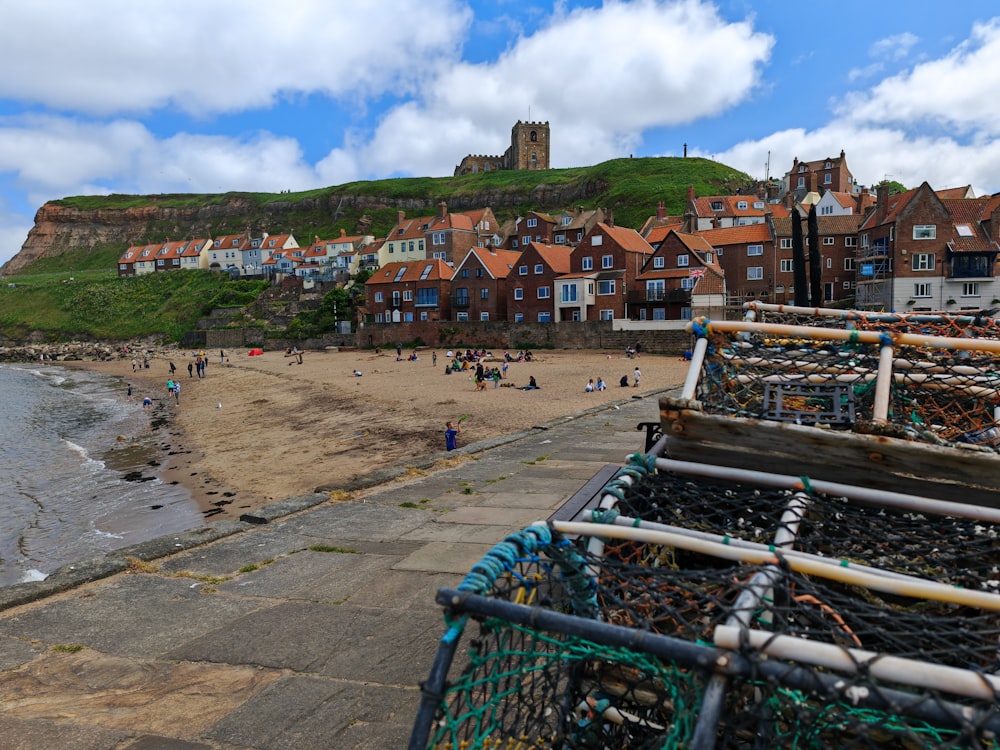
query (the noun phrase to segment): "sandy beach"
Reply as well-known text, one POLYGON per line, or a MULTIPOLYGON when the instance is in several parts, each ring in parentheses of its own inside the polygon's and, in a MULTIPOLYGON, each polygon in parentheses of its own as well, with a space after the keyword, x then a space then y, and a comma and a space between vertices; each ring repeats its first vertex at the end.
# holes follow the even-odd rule
MULTIPOLYGON (((155 399, 149 422, 165 455, 164 479, 188 487, 208 518, 234 517, 265 504, 347 480, 377 469, 443 451, 445 421, 462 418, 458 446, 526 429, 587 408, 683 383, 688 364, 673 356, 644 355, 628 360, 622 352, 568 350, 535 352, 532 363, 512 362, 501 386, 476 390, 470 371, 444 375, 445 350, 438 350, 438 366, 432 366, 431 350, 419 352, 418 361, 397 361, 395 350, 306 351, 301 363, 278 350, 251 357, 246 350, 226 351, 226 364, 220 364, 220 351, 209 352, 206 378, 189 377, 187 370, 193 352, 177 350, 151 360, 150 367, 133 374, 130 360, 73 363, 132 383, 137 410, 146 394, 155 399), (170 361, 174 361, 182 388, 178 405, 166 392, 170 361), (608 384, 604 392, 584 392, 588 379, 602 377, 608 384), (537 380, 539 390, 521 390, 531 375, 537 380), (642 371, 639 388, 632 387, 635 365, 642 371), (629 388, 618 385, 623 374, 629 377, 629 388)), ((657 419, 655 402, 651 402, 649 419, 657 419)))

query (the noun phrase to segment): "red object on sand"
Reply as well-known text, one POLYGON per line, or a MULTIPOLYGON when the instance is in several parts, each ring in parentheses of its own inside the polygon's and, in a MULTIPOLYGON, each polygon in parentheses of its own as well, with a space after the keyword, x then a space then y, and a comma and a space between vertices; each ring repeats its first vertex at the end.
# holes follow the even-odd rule
POLYGON ((255 349, 251 349, 248 353, 248 356, 258 356, 263 354, 263 350, 258 348, 253 348, 255 349))

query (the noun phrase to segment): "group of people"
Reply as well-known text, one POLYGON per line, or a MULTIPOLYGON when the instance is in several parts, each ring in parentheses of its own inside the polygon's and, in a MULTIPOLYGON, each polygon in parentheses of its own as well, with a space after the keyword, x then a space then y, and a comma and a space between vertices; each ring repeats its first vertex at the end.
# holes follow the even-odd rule
POLYGON ((607 386, 603 378, 599 377, 595 383, 593 378, 589 379, 589 380, 585 387, 585 392, 603 391, 607 389, 607 386))

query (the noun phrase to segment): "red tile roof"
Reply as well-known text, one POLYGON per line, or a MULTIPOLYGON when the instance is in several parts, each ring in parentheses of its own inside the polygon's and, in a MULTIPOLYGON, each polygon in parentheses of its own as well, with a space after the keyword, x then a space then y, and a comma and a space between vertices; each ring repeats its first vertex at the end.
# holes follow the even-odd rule
POLYGON ((698 234, 715 247, 742 244, 767 242, 771 240, 770 231, 766 223, 698 231, 698 234))

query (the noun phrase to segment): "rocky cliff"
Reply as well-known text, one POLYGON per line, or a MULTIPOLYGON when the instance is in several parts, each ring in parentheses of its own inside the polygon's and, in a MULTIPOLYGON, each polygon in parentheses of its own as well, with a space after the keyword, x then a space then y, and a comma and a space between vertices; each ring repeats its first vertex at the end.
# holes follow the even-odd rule
MULTIPOLYGON (((318 216, 328 221, 332 215, 352 224, 364 214, 382 209, 403 210, 410 214, 435 212, 442 196, 396 198, 374 195, 350 194, 332 191, 319 197, 301 198, 274 196, 274 200, 261 202, 258 196, 231 194, 205 197, 202 205, 179 207, 162 204, 178 201, 179 196, 149 196, 147 205, 118 208, 79 209, 56 202, 45 203, 36 213, 34 225, 17 255, 0 268, 0 275, 11 275, 38 259, 55 256, 71 250, 92 249, 117 245, 124 251, 128 246, 166 237, 177 239, 210 236, 249 229, 275 232, 275 228, 292 227, 300 242, 308 242, 314 232, 313 223, 318 216)), ((497 213, 527 205, 545 209, 560 209, 597 196, 608 186, 600 179, 560 185, 539 185, 523 190, 482 189, 444 197, 451 211, 461 211, 489 206, 497 213)), ((392 227, 372 226, 375 233, 384 233, 392 227)), ((122 197, 110 196, 107 201, 111 205, 122 197)))

